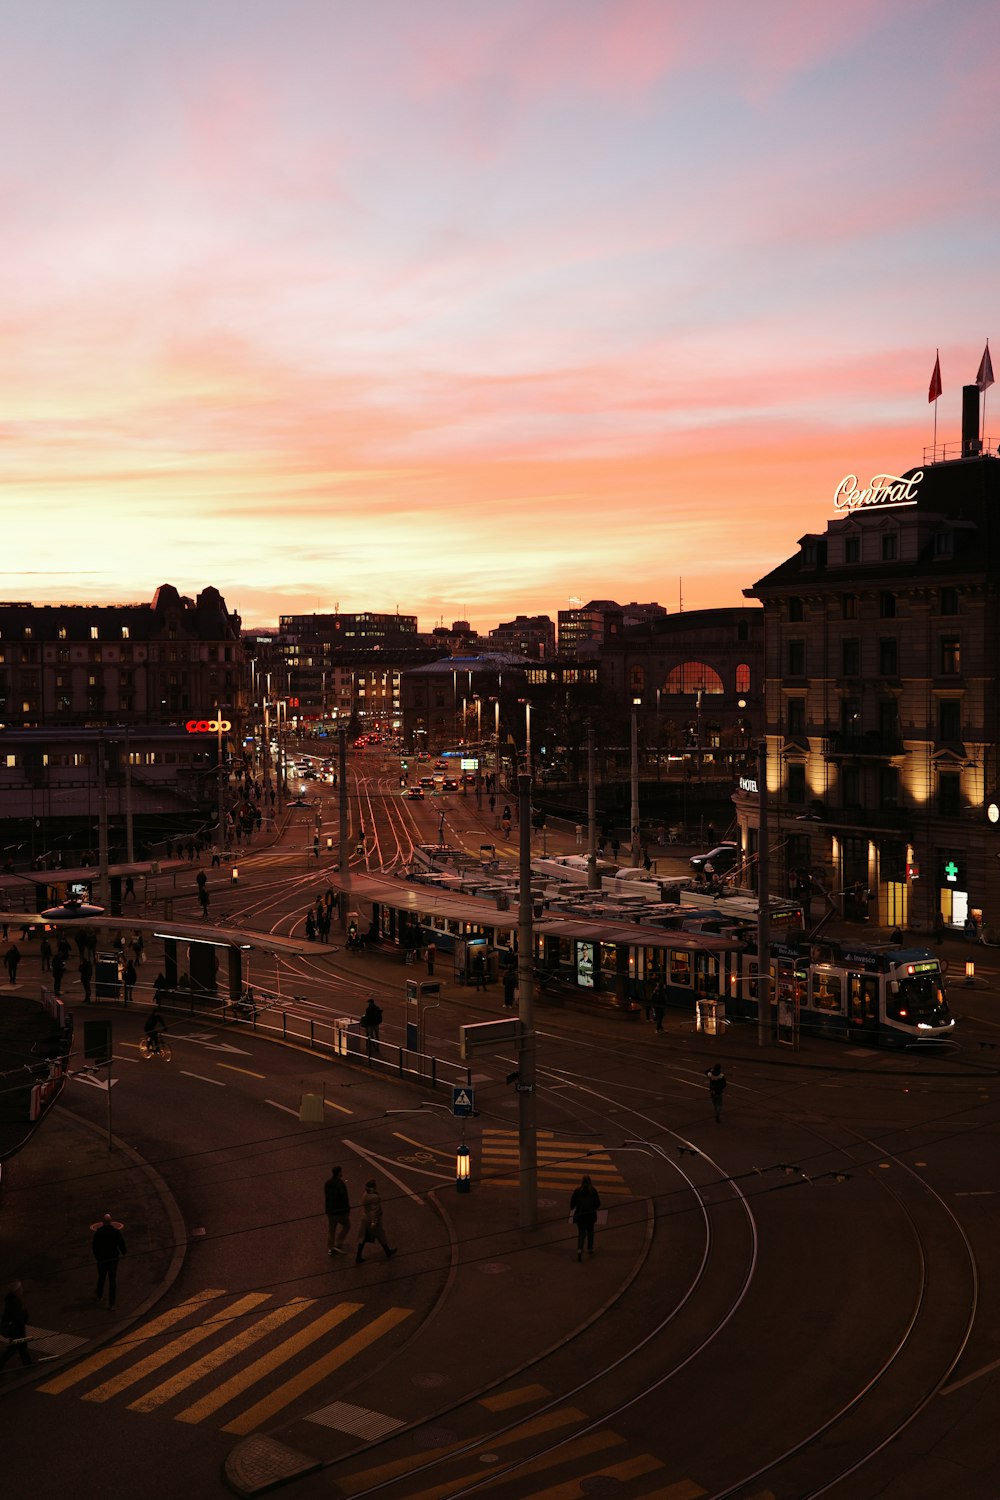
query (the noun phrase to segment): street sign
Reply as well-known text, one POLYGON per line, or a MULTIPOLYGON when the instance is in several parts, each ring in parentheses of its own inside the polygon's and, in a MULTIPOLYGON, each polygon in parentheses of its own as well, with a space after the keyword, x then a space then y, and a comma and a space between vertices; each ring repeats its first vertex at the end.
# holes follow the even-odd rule
POLYGON ((474 1089, 470 1086, 452 1086, 452 1106, 453 1116, 466 1118, 474 1115, 474 1100, 475 1096, 474 1089))
POLYGON ((484 1047, 490 1047, 507 1042, 514 1042, 516 1048, 524 1032, 524 1028, 518 1017, 508 1019, 464 1025, 460 1026, 460 1057, 462 1061, 469 1061, 472 1051, 484 1047))

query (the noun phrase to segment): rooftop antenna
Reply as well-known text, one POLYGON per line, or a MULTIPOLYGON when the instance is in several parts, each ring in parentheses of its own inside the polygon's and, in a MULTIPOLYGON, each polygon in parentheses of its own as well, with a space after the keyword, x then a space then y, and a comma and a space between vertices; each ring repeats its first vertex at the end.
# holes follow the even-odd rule
POLYGON ((682 577, 679 576, 678 583, 678 612, 683 612, 682 577))

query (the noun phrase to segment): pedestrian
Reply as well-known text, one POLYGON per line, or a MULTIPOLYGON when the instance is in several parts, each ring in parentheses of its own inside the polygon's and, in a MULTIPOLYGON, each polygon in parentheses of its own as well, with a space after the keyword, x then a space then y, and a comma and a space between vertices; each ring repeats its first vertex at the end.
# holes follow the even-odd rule
POLYGON ((503 974, 504 1009, 514 1009, 515 1005, 518 979, 516 967, 512 964, 506 967, 503 974))
POLYGON ((589 1175, 584 1175, 579 1186, 574 1191, 570 1200, 570 1208, 573 1221, 577 1228, 577 1261, 582 1262, 585 1240, 588 1254, 594 1256, 594 1232, 601 1200, 589 1175))
POLYGON ((313 840, 313 855, 318 861, 320 854, 320 837, 318 833, 315 833, 313 840))
POLYGON ((125 878, 124 886, 123 903, 128 900, 136 901, 136 896, 134 886, 134 878, 130 875, 125 878))
POLYGON ((345 1254, 344 1243, 349 1233, 350 1225, 350 1209, 348 1188, 342 1176, 342 1169, 339 1165, 332 1167, 330 1177, 324 1185, 324 1205, 328 1223, 328 1234, 327 1251, 328 1255, 345 1254))
POLYGON ((901 928, 897 925, 894 929, 890 937, 890 943, 897 945, 902 945, 903 936, 901 928))
POLYGON ((361 1017, 360 1023, 368 1040, 370 1050, 379 1051, 378 1045, 380 1029, 383 1018, 383 1012, 376 1002, 374 996, 369 996, 365 1010, 361 1017))
POLYGON ((84 957, 80 963, 78 971, 83 993, 84 1003, 91 1004, 91 983, 93 975, 93 966, 88 957, 84 957))
POLYGON ((426 945, 425 952, 425 957, 428 976, 433 976, 436 953, 436 946, 432 940, 426 945))
POLYGON ((109 1310, 114 1310, 117 1290, 117 1272, 119 1259, 127 1253, 125 1241, 122 1234, 123 1224, 112 1219, 111 1213, 106 1213, 101 1221, 90 1226, 93 1232, 92 1251, 98 1270, 96 1297, 100 1302, 107 1282, 109 1297, 109 1310))
POLYGON ((28 1310, 22 1298, 22 1283, 16 1280, 11 1285, 4 1298, 3 1310, 0 1316, 0 1335, 7 1339, 7 1346, 0 1358, 0 1371, 4 1367, 9 1359, 16 1351, 23 1365, 28 1366, 33 1363, 28 1348, 27 1325, 29 1318, 28 1310))
POLYGON ((40 954, 41 966, 42 972, 51 971, 52 948, 47 934, 43 934, 39 950, 40 954))
POLYGON ((53 992, 56 997, 60 997, 61 991, 61 985, 65 969, 65 961, 57 952, 52 958, 51 965, 51 969, 53 988, 53 992))
POLYGON ((4 961, 9 977, 10 985, 16 984, 17 969, 20 961, 21 955, 16 943, 11 943, 4 956, 4 961))
POLYGON ((721 1123, 721 1118, 724 1092, 726 1088, 726 1080, 721 1064, 715 1064, 712 1068, 705 1071, 716 1123, 721 1123))
POLYGON ((307 912, 305 919, 305 934, 307 941, 311 942, 315 941, 316 933, 316 922, 311 907, 307 912))
POLYGON ((584 827, 581 823, 580 824, 575 825, 575 838, 577 847, 582 847, 583 843, 584 827))
POLYGON ((203 919, 208 919, 209 898, 209 891, 204 887, 199 890, 199 901, 201 906, 203 919))
POLYGON ((207 888, 207 876, 205 870, 199 870, 196 879, 199 895, 207 888))
POLYGON ((382 1246, 387 1260, 397 1253, 397 1249, 389 1246, 384 1230, 382 1201, 374 1178, 367 1181, 362 1203, 363 1216, 361 1237, 358 1242, 356 1254, 356 1265, 364 1260, 365 1245, 377 1242, 382 1246))
POLYGON ((124 1002, 126 1006, 132 1003, 135 985, 137 981, 137 973, 134 961, 130 958, 126 964, 123 972, 124 1002))
POLYGON ((475 987, 477 991, 485 991, 487 984, 487 965, 485 953, 478 953, 474 960, 473 968, 475 983, 475 987))
POLYGON ((655 1030, 662 1033, 666 1004, 666 992, 662 980, 657 980, 653 990, 650 1003, 655 1030))
POLYGON ((939 947, 942 944, 946 933, 946 928, 942 913, 939 909, 935 914, 933 921, 933 935, 939 947))
POLYGON ((145 962, 144 941, 143 934, 137 930, 134 934, 132 944, 131 944, 136 965, 140 966, 145 962))

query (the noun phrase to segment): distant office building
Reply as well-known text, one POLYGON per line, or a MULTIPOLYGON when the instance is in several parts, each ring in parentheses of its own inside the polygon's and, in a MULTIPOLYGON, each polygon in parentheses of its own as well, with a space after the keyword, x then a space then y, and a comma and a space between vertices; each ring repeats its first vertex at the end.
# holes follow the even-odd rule
POLYGON ((407 667, 446 653, 447 645, 430 643, 417 633, 417 616, 367 613, 352 614, 283 615, 270 657, 275 665, 273 691, 287 702, 290 722, 332 729, 344 722, 359 730, 395 733, 400 723, 400 673, 407 667))
POLYGON ((623 606, 611 600, 593 600, 586 604, 558 612, 558 647, 560 656, 594 655, 607 639, 606 619, 610 616, 618 628, 640 624, 650 619, 665 616, 667 612, 663 606, 653 603, 645 604, 633 603, 623 606))
MULTIPOLYGON (((978 388, 965 387, 961 444, 931 450, 918 468, 831 483, 832 515, 824 532, 803 535, 794 554, 745 592, 763 603, 766 620, 766 719, 772 889, 794 890, 802 872, 810 872, 848 916, 927 931, 939 920, 961 929, 970 916, 1000 927, 1000 650, 996 606, 1000 558, 1000 458, 983 449, 978 388)), ((751 787, 737 801, 743 838, 753 852, 757 841, 757 791, 751 787)))
POLYGON ((231 614, 218 590, 208 587, 193 600, 163 584, 150 604, 94 605, 36 605, 28 602, 0 603, 0 727, 5 729, 53 727, 183 723, 188 717, 211 717, 215 705, 226 704, 234 721, 244 706, 244 659, 238 615, 231 614))
POLYGON ((417 633, 417 616, 362 612, 349 614, 321 613, 287 615, 279 617, 279 633, 302 641, 317 640, 345 649, 369 648, 407 636, 415 637, 417 633))
POLYGON ((503 652, 535 659, 548 659, 556 654, 556 635, 555 626, 548 615, 525 616, 519 613, 514 620, 500 623, 497 627, 489 632, 489 641, 492 649, 503 652))

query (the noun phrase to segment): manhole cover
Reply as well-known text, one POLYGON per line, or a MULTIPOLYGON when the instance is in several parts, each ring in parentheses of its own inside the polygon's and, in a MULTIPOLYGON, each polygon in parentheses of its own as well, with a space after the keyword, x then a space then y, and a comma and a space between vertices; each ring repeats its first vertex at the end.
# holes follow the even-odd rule
POLYGON ((505 1263, 495 1262, 485 1262, 480 1265, 479 1269, 481 1273, 489 1275, 494 1275, 508 1272, 509 1268, 505 1263))
POLYGON ((492 1465, 497 1464, 500 1460, 498 1454, 492 1453, 486 1453, 478 1455, 480 1462, 485 1465, 492 1465))
POLYGON ((419 1448, 433 1449, 438 1447, 447 1446, 457 1442, 458 1438, 457 1433, 451 1430, 438 1428, 428 1428, 414 1436, 415 1445, 419 1448))

